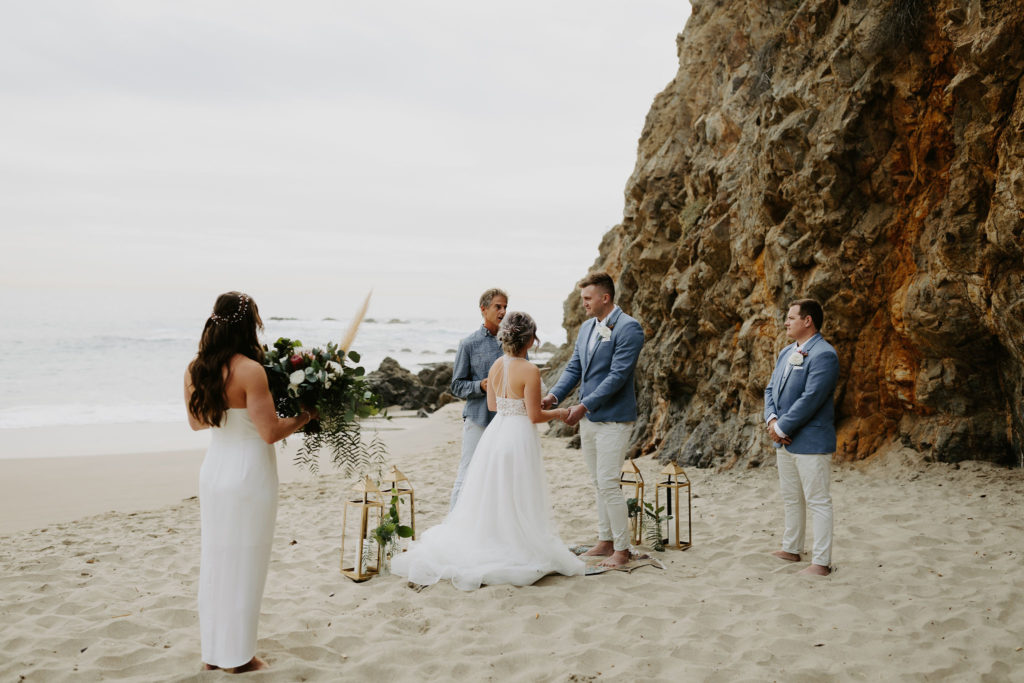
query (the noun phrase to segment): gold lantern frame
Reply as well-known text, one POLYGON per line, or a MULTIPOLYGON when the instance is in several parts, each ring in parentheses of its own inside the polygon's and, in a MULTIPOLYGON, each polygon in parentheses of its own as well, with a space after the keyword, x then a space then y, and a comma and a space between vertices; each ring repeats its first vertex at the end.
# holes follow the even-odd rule
POLYGON ((378 545, 375 562, 364 561, 365 545, 371 530, 382 523, 385 507, 382 492, 367 475, 364 480, 352 488, 359 496, 346 499, 343 514, 340 568, 341 573, 356 582, 366 581, 379 573, 382 567, 383 549, 378 545), (347 516, 351 507, 358 515, 358 536, 355 559, 351 567, 346 567, 345 547, 348 530, 347 516), (376 523, 372 528, 370 524, 376 511, 376 523))
POLYGON ((645 502, 644 495, 645 484, 643 476, 633 459, 625 459, 620 472, 620 488, 632 487, 638 504, 638 512, 630 521, 630 537, 633 545, 640 545, 642 541, 642 528, 645 502))
POLYGON ((657 481, 655 487, 655 509, 660 508, 660 492, 664 489, 666 498, 666 511, 672 515, 676 541, 674 544, 670 543, 669 526, 666 527, 666 538, 662 539, 664 546, 682 550, 689 549, 692 545, 692 489, 690 480, 683 469, 673 462, 661 470, 660 474, 665 476, 664 481, 657 481), (682 541, 680 534, 680 501, 685 487, 687 498, 687 525, 688 537, 686 542, 682 541), (673 503, 673 490, 676 495, 673 503))
MULTIPOLYGON (((382 493, 393 497, 397 496, 400 504, 403 497, 408 497, 409 511, 409 526, 412 530, 411 540, 416 540, 415 512, 414 503, 414 491, 410 481, 396 466, 392 466, 389 472, 386 473, 382 481, 382 493)), ((401 510, 401 504, 397 505, 400 516, 401 510)), ((402 524, 401 517, 398 524, 402 524)))

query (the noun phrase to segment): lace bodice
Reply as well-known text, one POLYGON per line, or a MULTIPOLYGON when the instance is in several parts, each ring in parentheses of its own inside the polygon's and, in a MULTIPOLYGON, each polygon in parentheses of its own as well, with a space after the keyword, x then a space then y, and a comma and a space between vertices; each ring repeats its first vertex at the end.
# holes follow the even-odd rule
POLYGON ((519 399, 496 396, 497 412, 498 415, 513 416, 527 416, 527 412, 524 399, 519 399))
POLYGON ((509 416, 527 416, 527 413, 524 399, 507 396, 509 381, 508 369, 510 357, 506 354, 503 358, 503 366, 502 381, 498 391, 499 394, 496 399, 497 414, 509 416))

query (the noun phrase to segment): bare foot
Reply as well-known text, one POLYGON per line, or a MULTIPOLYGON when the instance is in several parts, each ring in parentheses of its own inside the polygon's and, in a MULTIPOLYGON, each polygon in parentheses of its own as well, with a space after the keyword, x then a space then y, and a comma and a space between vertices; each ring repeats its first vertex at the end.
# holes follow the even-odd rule
POLYGON ((630 550, 622 550, 620 551, 614 551, 609 558, 601 562, 600 562, 598 566, 612 568, 620 567, 626 564, 630 561, 630 550))
POLYGON ((790 553, 785 551, 780 551, 772 552, 772 555, 783 560, 791 562, 799 562, 801 558, 799 554, 790 553))
POLYGON ((610 541, 599 541, 593 548, 582 554, 585 556, 599 556, 604 557, 612 555, 614 551, 613 543, 610 541))
POLYGON ((807 567, 799 572, 801 574, 821 576, 826 576, 830 574, 830 568, 825 566, 815 564, 811 564, 807 567))
POLYGON ((204 663, 203 664, 203 670, 209 671, 212 670, 217 670, 220 668, 217 666, 204 663))
POLYGON ((236 674, 268 669, 269 665, 258 657, 254 656, 249 662, 241 666, 227 670, 231 673, 236 674))

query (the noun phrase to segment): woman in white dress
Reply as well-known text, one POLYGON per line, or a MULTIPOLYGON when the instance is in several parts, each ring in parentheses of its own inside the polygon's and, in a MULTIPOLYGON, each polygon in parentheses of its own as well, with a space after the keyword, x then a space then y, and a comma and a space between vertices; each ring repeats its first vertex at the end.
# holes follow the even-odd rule
POLYGON ((424 586, 448 578, 457 589, 473 590, 484 584, 530 585, 547 574, 583 575, 585 566, 561 541, 553 524, 536 423, 565 418, 568 409, 542 410, 541 405, 541 381, 539 369, 524 357, 536 340, 536 325, 528 314, 512 311, 505 316, 496 335, 506 354, 490 368, 487 387, 488 407, 498 413, 486 429, 474 453, 459 499, 442 523, 426 531, 421 540, 411 544, 409 550, 392 559, 392 572, 424 586))
POLYGON ((259 611, 267 573, 276 515, 278 481, 274 443, 298 430, 316 415, 309 412, 290 418, 278 418, 262 364, 263 352, 256 333, 263 327, 255 302, 245 293, 229 292, 219 296, 204 327, 197 354, 185 373, 185 399, 192 430, 212 428, 211 441, 200 472, 201 554, 198 597, 202 658, 205 669, 225 669, 235 673, 267 668, 267 664, 255 655, 259 611))

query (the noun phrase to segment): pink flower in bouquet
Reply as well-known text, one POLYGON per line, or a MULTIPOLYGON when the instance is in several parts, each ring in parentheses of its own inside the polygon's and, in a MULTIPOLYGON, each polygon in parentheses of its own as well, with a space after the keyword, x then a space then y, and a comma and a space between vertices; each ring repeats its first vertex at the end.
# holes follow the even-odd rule
POLYGON ((304 361, 303 357, 299 354, 295 354, 290 357, 289 361, 292 368, 299 368, 303 366, 304 361))

